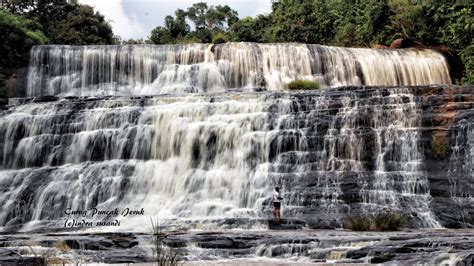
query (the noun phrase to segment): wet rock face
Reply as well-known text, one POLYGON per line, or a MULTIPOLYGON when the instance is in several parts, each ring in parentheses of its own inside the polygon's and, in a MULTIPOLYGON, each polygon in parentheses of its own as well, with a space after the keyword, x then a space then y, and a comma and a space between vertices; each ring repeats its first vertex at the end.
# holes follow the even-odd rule
POLYGON ((27 80, 28 68, 26 67, 21 68, 9 68, 0 70, 0 87, 2 91, 1 95, 6 98, 13 97, 26 97, 27 80))
POLYGON ((474 200, 472 196, 474 189, 474 164, 473 160, 474 150, 474 87, 454 87, 443 90, 439 88, 427 88, 416 93, 420 96, 420 105, 423 110, 422 126, 423 130, 421 144, 424 148, 424 162, 429 182, 430 194, 433 199, 430 205, 443 226, 454 228, 468 227, 472 228, 474 224, 474 200))
POLYGON ((311 228, 337 228, 347 215, 369 215, 384 211, 405 213, 410 227, 474 227, 474 214, 472 194, 474 190, 474 129, 474 87, 419 87, 406 89, 366 89, 349 92, 342 90, 318 97, 309 97, 303 94, 294 97, 290 114, 282 124, 292 125, 294 130, 288 130, 273 141, 274 147, 270 153, 277 182, 283 186, 285 192, 284 216, 299 217, 311 228))
MULTIPOLYGON (((269 228, 268 222, 261 222, 272 215, 270 195, 275 185, 282 188, 283 200, 282 217, 295 220, 287 228, 340 228, 347 215, 373 215, 385 211, 405 213, 411 228, 448 227, 470 227, 474 226, 473 215, 474 93, 474 87, 346 87, 318 91, 283 93, 274 92, 210 94, 200 94, 184 97, 177 96, 85 98, 73 97, 62 99, 52 97, 24 100, 0 114, 0 152, 1 170, 0 225, 14 232, 33 219, 48 230, 60 227, 64 221, 64 209, 74 204, 88 210, 102 203, 110 209, 128 206, 143 206, 147 215, 152 216, 164 210, 179 218, 168 222, 177 224, 179 228, 193 228, 204 225, 208 228, 269 228), (151 197, 139 197, 135 195, 161 195, 158 203, 151 197)), ((147 225, 150 221, 146 216, 142 222, 147 225)))

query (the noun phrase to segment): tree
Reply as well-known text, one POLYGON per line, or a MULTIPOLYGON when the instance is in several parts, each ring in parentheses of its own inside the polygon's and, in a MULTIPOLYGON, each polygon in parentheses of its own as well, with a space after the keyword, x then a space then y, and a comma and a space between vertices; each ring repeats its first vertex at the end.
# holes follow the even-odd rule
POLYGON ((458 81, 467 84, 474 84, 474 44, 473 40, 474 34, 474 28, 473 5, 470 4, 438 2, 434 1, 430 4, 424 4, 423 9, 423 16, 427 29, 426 34, 432 44, 445 44, 459 54, 464 65, 464 71, 462 79, 458 81))
POLYGON ((0 68, 10 68, 22 66, 27 63, 27 55, 32 45, 44 44, 48 42, 48 40, 40 30, 41 26, 35 22, 13 14, 0 8, 0 32, 2 32, 2 37, 0 40, 0 68))
MULTIPOLYGON (((208 6, 205 2, 201 2, 195 4, 188 8, 187 13, 188 18, 193 22, 196 30, 190 34, 190 36, 198 39, 202 42, 211 42, 212 39, 218 35, 222 37, 227 34, 226 33, 229 28, 238 21, 238 13, 227 5, 223 6, 219 5, 214 7, 215 6, 208 6)), ((226 35, 223 39, 228 39, 226 35)))
POLYGON ((387 0, 379 1, 373 0, 371 1, 366 1, 364 6, 362 6, 363 11, 364 23, 361 24, 362 29, 361 35, 364 40, 366 40, 365 45, 370 46, 374 44, 387 43, 389 38, 393 35, 389 31, 389 26, 391 22, 390 18, 392 14, 392 11, 389 6, 387 0))
POLYGON ((112 44, 114 40, 113 37, 113 33, 110 25, 101 14, 94 12, 93 8, 87 5, 74 4, 66 6, 67 16, 60 19, 49 25, 49 32, 51 43, 77 45, 98 44, 96 45, 105 44, 112 44))
POLYGON ((227 5, 209 6, 204 1, 193 5, 185 11, 181 9, 176 10, 175 17, 166 15, 163 26, 159 26, 153 29, 149 38, 152 43, 159 44, 167 44, 188 42, 190 41, 197 42, 210 43, 213 39, 220 42, 229 39, 227 33, 230 27, 238 21, 238 13, 227 5), (195 30, 191 32, 191 26, 187 24, 187 20, 192 21, 195 30))
POLYGON ((186 23, 187 13, 183 10, 178 8, 175 13, 176 18, 170 16, 166 16, 164 22, 164 26, 159 26, 152 30, 151 34, 149 38, 150 41, 155 44, 170 44, 175 43, 186 38, 190 31, 190 26, 186 23))
MULTIPOLYGON (((334 12, 337 1, 316 0, 312 1, 294 0, 287 0, 285 1, 275 1, 272 6, 272 22, 269 30, 272 37, 272 41, 283 42, 300 42, 309 43, 330 44, 334 38, 337 14, 334 14, 334 12)), ((346 5, 345 9, 350 10, 346 5)))
POLYGON ((236 22, 231 26, 230 32, 233 41, 252 42, 270 42, 272 39, 269 32, 269 24, 270 26, 273 18, 269 15, 259 15, 254 18, 249 16, 242 19, 236 22))
POLYGON ((393 11, 391 18, 391 23, 390 27, 393 31, 394 37, 397 38, 411 38, 421 40, 423 40, 426 33, 427 28, 424 19, 412 19, 415 18, 423 18, 423 5, 415 1, 411 2, 406 0, 398 0, 390 2, 390 7, 393 11))
POLYGON ((208 5, 204 2, 200 2, 195 4, 188 8, 187 13, 188 18, 193 22, 196 29, 198 31, 206 28, 206 14, 208 10, 208 5))
POLYGON ((167 28, 159 26, 154 29, 153 29, 149 38, 150 41, 155 44, 169 44, 174 42, 174 40, 171 36, 170 32, 167 28))
POLYGON ((45 35, 49 38, 51 43, 60 44, 112 44, 114 40, 111 26, 105 20, 104 16, 97 12, 94 12, 93 8, 87 5, 78 4, 76 0, 71 1, 63 0, 10 0, 4 2, 3 6, 15 14, 23 16, 40 24, 45 35))
POLYGON ((218 30, 224 31, 231 27, 234 23, 238 21, 238 13, 227 5, 223 6, 219 5, 215 6, 209 6, 203 2, 194 4, 188 8, 187 13, 188 18, 193 22, 196 29, 198 31, 203 29, 218 30))
POLYGON ((312 9, 311 15, 316 25, 324 25, 317 29, 308 28, 307 30, 314 33, 307 35, 312 37, 313 43, 326 44, 340 46, 370 46, 375 43, 386 43, 389 36, 387 27, 390 23, 391 10, 386 0, 382 1, 335 0, 329 3, 326 1, 318 1, 312 9))
POLYGON ((41 26, 35 22, 13 14, 4 9, 0 8, 0 31, 3 35, 0 39, 0 104, 5 104, 5 100, 1 98, 5 97, 5 89, 4 91, 5 80, 13 73, 15 68, 21 67, 26 65, 28 60, 28 54, 30 49, 33 45, 44 44, 48 42, 48 40, 41 31, 41 26))

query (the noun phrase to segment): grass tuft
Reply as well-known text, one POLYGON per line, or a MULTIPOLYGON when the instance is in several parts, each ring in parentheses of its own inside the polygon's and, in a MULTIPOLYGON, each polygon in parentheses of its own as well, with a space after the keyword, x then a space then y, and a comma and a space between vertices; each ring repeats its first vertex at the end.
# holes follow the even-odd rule
POLYGON ((152 231, 153 239, 153 250, 155 263, 156 261, 159 266, 175 266, 181 264, 180 249, 173 249, 166 246, 164 242, 166 237, 166 235, 158 224, 151 219, 151 224, 153 232, 152 231))
POLYGON ((348 229, 354 231, 369 231, 371 228, 371 219, 366 216, 350 216, 345 219, 343 224, 343 228, 348 229))
POLYGON ((397 231, 404 227, 406 224, 406 219, 404 215, 399 213, 381 213, 376 216, 374 220, 376 230, 381 231, 397 231))
POLYGON ((438 160, 442 160, 446 158, 448 156, 449 150, 449 145, 445 143, 443 143, 439 141, 433 140, 431 143, 432 154, 434 158, 438 160))
POLYGON ((320 89, 320 85, 318 82, 307 80, 295 80, 287 84, 289 90, 315 90, 320 89))
POLYGON ((384 212, 374 216, 366 215, 362 215, 350 216, 346 217, 343 223, 343 228, 348 229, 354 231, 367 231, 371 230, 380 231, 397 231, 403 228, 406 224, 406 219, 404 215, 399 213, 384 212))

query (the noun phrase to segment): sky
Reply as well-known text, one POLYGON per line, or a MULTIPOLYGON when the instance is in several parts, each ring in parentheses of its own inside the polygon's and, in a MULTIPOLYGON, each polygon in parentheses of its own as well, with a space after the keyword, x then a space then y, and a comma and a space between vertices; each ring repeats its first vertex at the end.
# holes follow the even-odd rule
POLYGON ((104 15, 106 20, 110 21, 115 35, 119 36, 123 39, 128 39, 132 38, 136 39, 143 38, 147 38, 152 30, 157 26, 162 26, 165 16, 170 15, 174 15, 175 10, 179 8, 186 9, 193 4, 199 2, 205 2, 209 5, 228 5, 239 13, 239 17, 254 16, 258 14, 270 13, 271 9, 271 0, 179 0, 79 0, 80 3, 91 5, 98 11, 104 15))

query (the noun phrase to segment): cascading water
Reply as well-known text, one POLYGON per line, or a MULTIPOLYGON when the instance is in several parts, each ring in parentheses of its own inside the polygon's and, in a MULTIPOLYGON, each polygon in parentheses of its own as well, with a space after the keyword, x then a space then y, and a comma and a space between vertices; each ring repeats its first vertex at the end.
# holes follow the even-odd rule
POLYGON ((211 102, 212 97, 195 97, 173 98, 164 98, 128 100, 119 99, 101 100, 85 103, 81 101, 61 102, 53 108, 48 104, 22 105, 13 113, 2 118, 1 126, 5 139, 2 160, 4 168, 21 170, 2 171, 2 187, 15 186, 14 190, 5 191, 2 196, 3 207, 0 211, 0 224, 5 225, 55 219, 65 215, 61 209, 86 210, 95 207, 102 209, 112 209, 116 207, 144 208, 148 214, 168 218, 189 218, 256 216, 254 208, 257 199, 263 198, 262 177, 257 168, 265 159, 265 138, 266 114, 264 110, 265 102, 258 97, 244 102, 228 98, 211 102), (23 214, 16 213, 18 206, 26 207, 23 214))
MULTIPOLYGON (((0 230, 30 230, 63 227, 67 210, 112 210, 116 208, 144 209, 146 216, 108 217, 123 221, 120 227, 109 227, 107 230, 143 230, 150 217, 158 217, 163 223, 181 228, 261 228, 270 216, 269 194, 276 184, 284 189, 283 216, 303 221, 310 228, 340 227, 346 215, 374 214, 382 211, 402 212, 409 218, 410 227, 441 227, 438 207, 439 201, 434 202, 426 164, 423 116, 426 109, 416 87, 345 87, 311 92, 281 92, 287 82, 296 79, 318 80, 324 87, 341 85, 405 85, 451 83, 444 58, 434 50, 384 50, 338 48, 303 44, 251 44, 235 43, 218 45, 193 44, 172 46, 39 46, 32 49, 29 69, 28 96, 60 95, 64 98, 45 97, 36 99, 13 100, 10 107, 0 113, 0 230)), ((461 148, 472 142, 472 129, 469 122, 457 125, 459 129, 451 156, 452 171, 471 167, 474 149, 461 148), (462 157, 464 168, 454 165, 462 157)), ((455 201, 464 206, 473 197, 463 189, 449 188, 455 201)), ((464 221, 464 226, 472 226, 468 217, 464 221)), ((469 207, 459 215, 469 215, 469 207)))
POLYGON ((395 86, 406 85, 451 84, 446 61, 442 55, 432 50, 342 48, 301 44, 277 44, 229 43, 216 45, 201 44, 161 46, 151 45, 119 46, 37 46, 32 49, 28 79, 27 96, 56 95, 141 95, 195 92, 220 92, 232 89, 251 91, 256 89, 281 90, 292 80, 299 79, 313 80, 319 82, 323 87, 353 85, 376 85, 395 86))
POLYGON ((127 222, 120 229, 136 229, 147 223, 149 216, 156 216, 171 224, 196 228, 237 227, 248 226, 247 222, 266 218, 270 209, 267 200, 273 185, 283 186, 285 200, 284 215, 304 220, 310 225, 340 226, 345 215, 353 212, 372 213, 383 210, 402 211, 411 217, 413 226, 422 227, 440 226, 429 207, 430 198, 426 175, 421 165, 422 155, 417 149, 420 110, 410 89, 353 90, 349 88, 332 92, 283 94, 263 93, 198 94, 183 97, 167 96, 124 98, 69 98, 50 103, 24 103, 12 107, 0 117, 2 171, 0 181, 0 223, 4 229, 19 228, 26 230, 57 225, 64 220, 66 207, 73 210, 112 209, 117 207, 144 208, 147 217, 123 219, 127 222), (241 223, 225 224, 228 218, 240 219, 241 223), (354 189, 346 189, 347 184, 353 184, 354 189))
MULTIPOLYGON (((390 95, 387 101, 373 107, 370 123, 374 129, 376 148, 374 152, 376 153, 374 179, 373 184, 368 184, 367 197, 365 201, 372 212, 376 213, 381 210, 373 207, 373 203, 377 207, 392 209, 407 210, 421 217, 421 227, 441 227, 429 207, 431 200, 427 176, 423 168, 423 157, 418 148, 419 144, 421 120, 420 115, 421 111, 408 89, 401 90, 399 95, 390 95), (393 118, 387 121, 386 116, 390 116, 393 118), (401 189, 395 187, 401 184, 401 189)), ((383 97, 378 93, 373 98, 379 99, 383 97)))
POLYGON ((453 201, 456 207, 455 210, 457 218, 464 227, 473 227, 470 224, 470 220, 472 216, 472 212, 470 210, 471 206, 474 206, 474 196, 470 192, 474 191, 474 186, 472 182, 474 179, 474 129, 473 125, 474 121, 473 117, 469 117, 461 120, 455 132, 453 151, 450 156, 449 161, 449 175, 450 197, 453 201))

